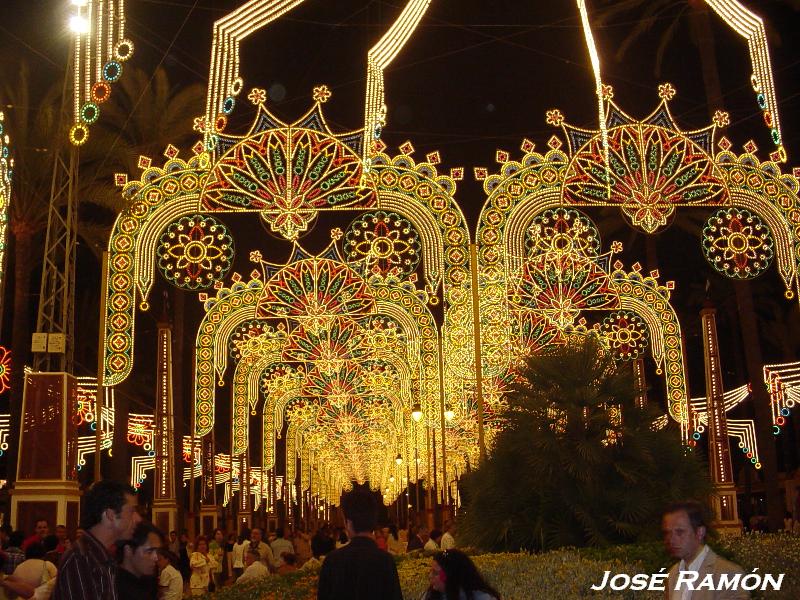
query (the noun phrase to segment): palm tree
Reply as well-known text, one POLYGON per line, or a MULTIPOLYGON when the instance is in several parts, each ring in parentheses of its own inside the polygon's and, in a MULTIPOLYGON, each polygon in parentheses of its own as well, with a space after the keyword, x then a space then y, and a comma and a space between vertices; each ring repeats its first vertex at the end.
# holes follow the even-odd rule
POLYGON ((492 455, 465 480, 466 504, 459 530, 466 543, 484 548, 541 550, 564 546, 605 545, 656 536, 660 511, 672 500, 690 497, 705 498, 710 489, 704 465, 695 455, 687 456, 676 432, 666 429, 654 431, 651 426, 659 410, 654 407, 637 408, 635 386, 627 368, 619 368, 594 335, 584 339, 527 359, 521 373, 521 382, 509 397, 509 407, 503 415, 509 426, 499 434, 492 455))
MULTIPOLYGON (((669 0, 623 0, 606 2, 597 15, 598 22, 605 23, 624 13, 634 13, 639 18, 636 25, 620 46, 616 58, 621 59, 633 43, 649 32, 661 19, 667 23, 660 35, 656 59, 656 75, 659 75, 666 49, 675 37, 684 14, 688 14, 690 29, 690 38, 698 50, 709 116, 723 107, 723 98, 713 33, 710 22, 710 9, 706 3, 699 0, 689 0, 685 4, 669 0)), ((763 356, 759 334, 759 325, 754 306, 751 284, 745 280, 735 280, 733 284, 738 308, 741 337, 748 378, 752 384, 757 438, 764 471, 765 493, 770 530, 777 531, 782 527, 783 506, 778 479, 777 456, 772 428, 771 400, 765 386, 760 384, 762 377, 763 356)))

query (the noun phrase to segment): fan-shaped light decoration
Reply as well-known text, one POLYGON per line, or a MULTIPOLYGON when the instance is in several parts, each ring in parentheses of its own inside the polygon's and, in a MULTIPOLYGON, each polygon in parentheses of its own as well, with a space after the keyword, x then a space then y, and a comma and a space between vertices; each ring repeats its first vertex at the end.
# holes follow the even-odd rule
POLYGON ((181 218, 167 226, 162 235, 158 249, 159 267, 165 278, 179 288, 191 290, 210 287, 213 283, 224 278, 231 266, 234 255, 234 243, 225 226, 213 217, 201 215, 194 215, 181 218))
POLYGON ((362 278, 345 264, 327 259, 314 258, 301 260, 288 265, 282 269, 266 283, 263 294, 259 300, 258 312, 260 316, 286 317, 298 319, 309 319, 321 323, 335 315, 359 314, 367 311, 372 305, 373 301, 362 278))
POLYGON ((669 225, 676 207, 681 205, 720 204, 724 201, 723 184, 717 175, 711 153, 716 124, 697 131, 682 132, 667 107, 668 95, 662 95, 662 103, 652 114, 640 121, 626 114, 609 99, 607 164, 602 133, 583 130, 565 123, 561 115, 556 119, 549 116, 549 122, 564 129, 574 155, 565 177, 563 194, 566 204, 619 205, 624 216, 635 227, 651 234, 669 225))
POLYGON ((639 315, 629 311, 617 311, 604 319, 601 325, 601 331, 615 359, 626 361, 639 358, 647 348, 649 341, 649 334, 646 323, 639 315))
POLYGON ((774 255, 772 235, 769 228, 756 214, 744 209, 729 208, 717 211, 709 218, 703 231, 703 247, 706 258, 713 267, 730 278, 743 279, 755 278, 770 266, 774 255))
POLYGON ((532 309, 543 315, 552 323, 560 328, 573 324, 580 311, 588 309, 617 308, 619 298, 609 285, 609 276, 595 260, 582 257, 576 254, 561 254, 549 252, 541 255, 525 263, 520 281, 516 291, 512 296, 512 301, 519 306, 532 309))
MULTIPOLYGON (((203 198, 203 205, 212 210, 258 210, 270 230, 292 241, 308 229, 321 210, 355 205, 374 206, 374 190, 365 184, 363 164, 357 153, 327 128, 318 106, 293 125, 261 131, 255 130, 236 143, 213 167, 203 198)), ((262 108, 263 116, 256 120, 256 127, 263 127, 275 120, 262 108)))
POLYGON ((10 388, 11 366, 11 350, 4 347, 0 346, 0 395, 10 388))
POLYGON ((597 256, 600 250, 601 240, 595 225, 590 219, 578 211, 573 209, 559 207, 555 209, 545 211, 535 217, 527 232, 526 239, 526 245, 529 255, 535 255, 544 252, 569 253, 574 252, 586 257, 597 256))
POLYGON ((283 352, 283 359, 287 361, 295 361, 315 364, 323 373, 330 374, 341 369, 346 362, 362 359, 369 351, 365 343, 365 336, 360 326, 352 319, 341 316, 335 316, 322 326, 316 326, 312 323, 303 323, 291 332, 288 343, 283 352))
POLYGON ((396 213, 378 211, 363 215, 352 223, 346 232, 344 249, 348 260, 355 261, 364 260, 369 272, 385 277, 389 275, 403 278, 413 273, 420 261, 421 247, 420 238, 411 222, 396 213))

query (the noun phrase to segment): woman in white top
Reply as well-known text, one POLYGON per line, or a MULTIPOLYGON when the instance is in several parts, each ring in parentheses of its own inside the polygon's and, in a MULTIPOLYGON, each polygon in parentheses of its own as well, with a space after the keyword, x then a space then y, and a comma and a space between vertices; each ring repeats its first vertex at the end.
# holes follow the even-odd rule
POLYGON ((210 573, 218 564, 213 555, 209 554, 208 541, 204 536, 199 536, 195 545, 195 550, 192 554, 190 560, 190 566, 192 571, 190 579, 191 596, 200 596, 204 594, 208 591, 210 580, 210 573))
POLYGON ((245 528, 241 532, 239 536, 234 544, 230 555, 231 559, 231 568, 234 581, 238 579, 244 571, 245 565, 244 557, 248 547, 250 534, 249 530, 245 528))
POLYGON ((163 548, 159 548, 157 552, 158 557, 157 562, 159 573, 158 585, 159 587, 159 600, 182 600, 184 583, 180 572, 172 565, 173 561, 177 561, 177 557, 167 549, 163 548))
POLYGON ((404 554, 406 544, 399 540, 397 527, 392 522, 389 526, 384 528, 387 542, 387 551, 391 554, 395 555, 404 554))
POLYGON ((484 579, 470 558, 460 551, 454 549, 436 554, 433 558, 429 579, 430 585, 427 591, 422 595, 422 600, 501 600, 500 595, 484 579))

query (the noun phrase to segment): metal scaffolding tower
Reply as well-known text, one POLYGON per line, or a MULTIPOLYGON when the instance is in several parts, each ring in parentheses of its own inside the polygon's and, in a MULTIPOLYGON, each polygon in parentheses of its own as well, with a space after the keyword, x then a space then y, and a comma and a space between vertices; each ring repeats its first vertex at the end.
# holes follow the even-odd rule
MULTIPOLYGON (((56 371, 73 373, 74 333, 75 255, 76 251, 78 201, 76 190, 78 171, 78 150, 73 144, 65 144, 60 140, 56 144, 52 175, 47 228, 36 328, 33 335, 32 350, 34 357, 33 367, 35 371, 51 372, 56 371)), ((71 59, 67 66, 60 112, 58 134, 62 135, 70 121, 69 106, 70 101, 71 59)))

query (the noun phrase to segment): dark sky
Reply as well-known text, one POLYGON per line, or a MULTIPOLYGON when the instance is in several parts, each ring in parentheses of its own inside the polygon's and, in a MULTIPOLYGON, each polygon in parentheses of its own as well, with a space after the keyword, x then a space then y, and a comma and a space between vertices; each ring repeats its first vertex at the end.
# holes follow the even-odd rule
MULTIPOLYGON (((467 166, 468 178, 459 184, 458 200, 474 228, 484 195, 469 174, 476 165, 496 170, 495 153, 499 147, 520 158, 522 138, 530 138, 542 149, 555 130, 545 124, 544 111, 558 106, 570 123, 595 128, 597 117, 592 75, 574 1, 530 2, 503 0, 434 0, 419 29, 386 72, 386 100, 390 111, 383 139, 395 148, 408 139, 417 147, 416 159, 440 149, 444 168, 467 166)), ((310 107, 312 87, 325 82, 335 94, 324 108, 332 126, 346 131, 362 125, 367 51, 380 37, 403 7, 401 0, 309 0, 243 43, 242 68, 246 89, 255 86, 267 88, 273 101, 269 106, 283 119, 293 121, 310 107)), ((688 13, 694 0, 667 1, 652 28, 619 59, 615 57, 623 41, 635 28, 641 13, 633 10, 594 28, 606 82, 614 86, 617 103, 634 116, 643 117, 657 105, 657 84, 670 80, 679 91, 671 107, 684 130, 708 125, 710 111, 703 90, 698 49, 691 43, 688 13), (665 53, 661 74, 654 74, 659 39, 677 18, 673 39, 665 53)), ((137 46, 130 64, 150 72, 162 64, 174 83, 207 82, 212 22, 242 4, 242 0, 128 0, 128 36, 137 46)), ((65 26, 70 11, 69 0, 0 0, 0 78, 21 59, 28 60, 43 77, 61 80, 69 41, 65 26)), ((747 1, 746 5, 765 17, 786 146, 792 163, 797 165, 800 148, 800 1, 747 1)), ((746 43, 712 14, 711 20, 724 97, 723 108, 731 113, 732 126, 725 132, 738 150, 750 138, 756 139, 764 159, 770 146, 749 82, 750 68, 746 43)), ((680 303, 693 285, 701 285, 711 272, 702 259, 697 239, 691 242, 670 231, 659 239, 664 279, 677 279, 676 301, 680 303)), ((601 1, 589 2, 592 19, 596 24, 601 1)), ((644 257, 626 253, 627 264, 644 257)), ((702 373, 692 379, 702 386, 702 373)))

